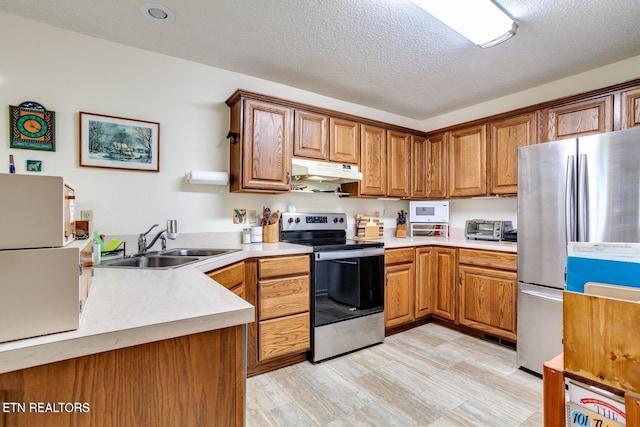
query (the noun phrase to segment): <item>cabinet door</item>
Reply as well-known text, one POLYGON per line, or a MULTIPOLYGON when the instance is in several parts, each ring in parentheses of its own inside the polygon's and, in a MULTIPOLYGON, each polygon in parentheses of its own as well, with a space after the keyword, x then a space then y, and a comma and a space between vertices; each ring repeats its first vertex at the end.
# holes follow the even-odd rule
POLYGON ((408 198, 410 191, 410 181, 411 177, 410 160, 411 155, 410 138, 409 134, 393 131, 387 131, 387 151, 388 165, 387 174, 388 178, 387 191, 387 196, 408 198))
POLYGON ((433 315, 447 320, 456 321, 456 249, 446 248, 434 248, 435 268, 433 281, 435 285, 433 315))
POLYGON ((360 159, 360 124, 352 121, 334 118, 329 119, 330 133, 330 143, 329 160, 335 162, 354 164, 358 164, 360 159))
POLYGON ((389 328, 395 326, 410 322, 414 320, 414 295, 415 291, 414 278, 414 268, 413 263, 409 263, 387 266, 385 268, 386 283, 385 290, 385 327, 389 328))
POLYGON ((207 273, 208 277, 214 280, 233 292, 240 297, 245 298, 245 273, 244 262, 239 262, 207 273))
POLYGON ((310 347, 310 317, 309 312, 277 318, 259 322, 259 361, 267 360, 286 355, 306 352, 310 347))
POLYGON ((621 129, 627 129, 636 127, 640 127, 640 88, 637 88, 628 90, 621 93, 621 129))
POLYGON ((387 172, 386 149, 386 132, 384 129, 366 125, 361 125, 361 171, 363 175, 360 185, 360 194, 368 196, 385 196, 387 189, 387 172))
POLYGON ((244 149, 242 179, 244 189, 289 191, 290 187, 291 165, 291 142, 293 133, 292 110, 289 108, 270 103, 253 100, 246 100, 244 107, 244 132, 243 139, 244 149))
POLYGON ((493 194, 516 194, 518 173, 517 166, 517 148, 536 143, 536 118, 535 113, 530 113, 490 123, 490 133, 489 148, 491 157, 490 166, 491 187, 489 191, 493 194))
POLYGON ((416 249, 416 277, 415 286, 416 290, 415 313, 415 318, 420 318, 433 313, 434 307, 435 290, 437 283, 437 259, 435 251, 429 247, 416 249))
POLYGON ((609 132, 613 130, 613 96, 609 95, 592 99, 541 110, 541 129, 540 136, 541 142, 551 141, 577 137, 600 133, 609 132))
POLYGON ((447 147, 448 133, 442 133, 428 138, 427 142, 428 158, 428 191, 427 196, 430 198, 445 198, 447 195, 447 180, 448 162, 447 147))
POLYGON ((426 198, 428 195, 428 175, 429 165, 428 167, 429 156, 427 139, 419 137, 413 136, 411 138, 411 179, 410 196, 413 198, 426 198))
POLYGON ((295 113, 294 156, 323 160, 327 160, 329 143, 328 132, 328 124, 329 118, 324 115, 296 109, 295 113))
POLYGON ((458 268, 460 272, 460 323, 467 326, 492 334, 499 337, 516 341, 516 302, 517 276, 515 272, 462 265, 458 268))
POLYGON ((486 124, 449 132, 449 196, 453 197, 468 196, 482 196, 487 194, 486 171, 486 124))

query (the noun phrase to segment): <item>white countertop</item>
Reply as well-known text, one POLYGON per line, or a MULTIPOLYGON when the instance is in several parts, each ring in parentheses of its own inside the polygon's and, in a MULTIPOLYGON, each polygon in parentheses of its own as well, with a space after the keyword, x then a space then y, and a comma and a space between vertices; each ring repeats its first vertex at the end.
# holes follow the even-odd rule
MULTIPOLYGON (((160 270, 96 268, 90 293, 78 330, 19 340, 0 344, 0 373, 136 345, 253 322, 255 317, 253 306, 202 273, 250 258, 257 257, 310 253, 311 247, 285 243, 239 244, 211 244, 210 239, 195 239, 177 242, 172 247, 197 247, 239 249, 239 251, 203 260, 196 263, 171 270, 160 270)), ((516 244, 468 240, 464 238, 423 237, 401 238, 386 236, 384 240, 385 248, 432 245, 516 252, 516 244)))

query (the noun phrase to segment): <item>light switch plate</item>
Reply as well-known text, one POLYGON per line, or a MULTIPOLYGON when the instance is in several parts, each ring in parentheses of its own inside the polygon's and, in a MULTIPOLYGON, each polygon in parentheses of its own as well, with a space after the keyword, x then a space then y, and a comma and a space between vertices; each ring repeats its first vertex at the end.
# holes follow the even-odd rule
POLYGON ((257 222, 257 217, 256 219, 257 211, 255 210, 248 210, 247 213, 247 223, 253 224, 257 222))
POLYGON ((91 210, 81 210, 80 215, 80 219, 83 220, 93 221, 93 211, 91 210))

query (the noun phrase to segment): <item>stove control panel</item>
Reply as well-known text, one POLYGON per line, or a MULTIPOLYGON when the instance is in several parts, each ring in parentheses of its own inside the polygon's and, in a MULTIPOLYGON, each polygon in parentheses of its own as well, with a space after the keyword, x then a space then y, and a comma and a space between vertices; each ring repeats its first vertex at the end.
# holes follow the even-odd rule
POLYGON ((320 213, 316 214, 312 213, 283 213, 281 217, 281 228, 283 231, 328 230, 346 230, 347 227, 346 214, 342 213, 320 213))

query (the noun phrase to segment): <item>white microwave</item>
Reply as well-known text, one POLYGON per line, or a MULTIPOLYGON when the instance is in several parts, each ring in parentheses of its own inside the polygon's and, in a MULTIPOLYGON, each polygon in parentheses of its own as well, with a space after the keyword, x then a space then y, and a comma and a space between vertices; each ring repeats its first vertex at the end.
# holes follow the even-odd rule
POLYGON ((410 201, 409 220, 412 223, 449 223, 449 201, 410 201))

